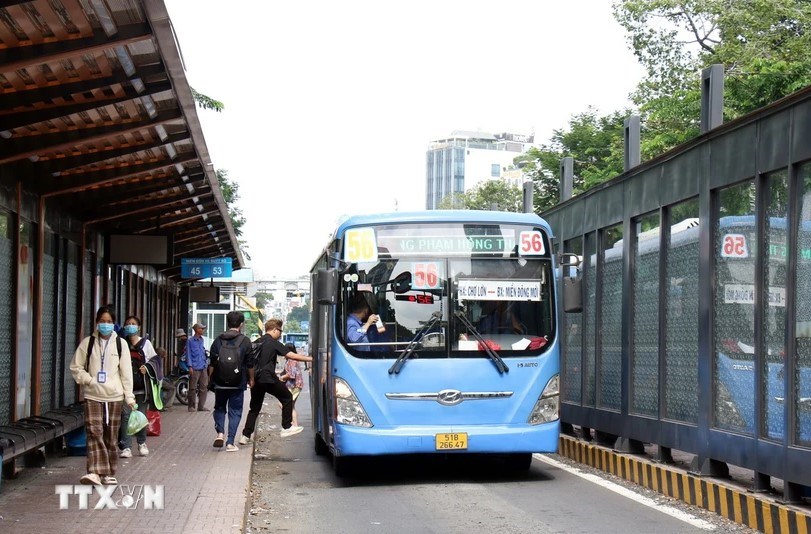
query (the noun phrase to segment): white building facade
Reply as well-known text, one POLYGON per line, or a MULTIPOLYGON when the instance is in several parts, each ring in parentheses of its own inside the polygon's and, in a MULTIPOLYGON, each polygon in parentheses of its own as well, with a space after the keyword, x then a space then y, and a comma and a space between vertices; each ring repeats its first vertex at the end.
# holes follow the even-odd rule
POLYGON ((449 137, 431 142, 426 155, 426 209, 437 209, 442 200, 455 193, 461 194, 487 180, 500 179, 507 179, 510 183, 519 181, 515 178, 513 159, 533 146, 534 136, 509 133, 494 134, 483 132, 453 131, 449 137))

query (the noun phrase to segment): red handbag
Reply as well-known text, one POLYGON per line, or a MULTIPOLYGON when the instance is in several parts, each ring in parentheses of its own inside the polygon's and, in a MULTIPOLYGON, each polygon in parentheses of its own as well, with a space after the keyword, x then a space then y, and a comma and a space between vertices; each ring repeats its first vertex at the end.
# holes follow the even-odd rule
POLYGON ((147 410, 147 419, 148 423, 147 428, 147 436, 160 436, 161 430, 161 415, 160 411, 154 410, 147 410))

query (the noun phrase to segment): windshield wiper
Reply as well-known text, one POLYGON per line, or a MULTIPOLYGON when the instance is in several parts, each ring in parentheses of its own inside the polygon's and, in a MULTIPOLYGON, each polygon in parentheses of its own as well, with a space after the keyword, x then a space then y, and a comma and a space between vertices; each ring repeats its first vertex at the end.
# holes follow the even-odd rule
POLYGON ((491 348, 488 345, 479 332, 461 311, 457 310, 454 313, 457 318, 464 324, 473 335, 494 363, 500 374, 504 374, 505 372, 509 372, 509 368, 502 358, 491 348))
POLYGON ((398 374, 407 359, 413 354, 421 343, 421 339, 425 332, 434 326, 442 317, 441 311, 435 311, 426 323, 416 334, 388 371, 389 374, 398 374))

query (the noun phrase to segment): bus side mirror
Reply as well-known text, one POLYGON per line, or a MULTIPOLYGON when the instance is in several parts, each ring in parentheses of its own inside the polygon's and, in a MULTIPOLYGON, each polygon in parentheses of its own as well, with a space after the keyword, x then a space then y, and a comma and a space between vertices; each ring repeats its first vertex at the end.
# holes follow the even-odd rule
POLYGON ((392 282, 392 289, 395 294, 402 294, 407 292, 411 290, 412 276, 409 271, 405 271, 395 277, 395 278, 392 282))
POLYGON ((335 269, 319 269, 316 275, 315 286, 315 293, 316 299, 319 304, 336 304, 337 302, 339 287, 339 272, 335 269))
POLYGON ((581 263, 581 256, 573 253, 561 253, 558 258, 558 262, 561 267, 578 267, 581 263))
POLYGON ((577 313, 582 312, 582 279, 575 277, 563 277, 563 298, 564 312, 569 313, 577 313))

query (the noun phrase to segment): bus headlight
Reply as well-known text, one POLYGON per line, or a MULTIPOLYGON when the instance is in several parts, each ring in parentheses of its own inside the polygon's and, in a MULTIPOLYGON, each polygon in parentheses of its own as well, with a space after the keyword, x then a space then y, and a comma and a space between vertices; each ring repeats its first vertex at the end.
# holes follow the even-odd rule
POLYGON ((559 375, 554 375, 548 382, 533 409, 528 420, 528 424, 534 425, 551 422, 555 421, 559 419, 559 375))
POLYGON ((336 413, 336 419, 338 423, 363 427, 372 427, 373 425, 361 404, 350 387, 343 379, 335 377, 336 413))

